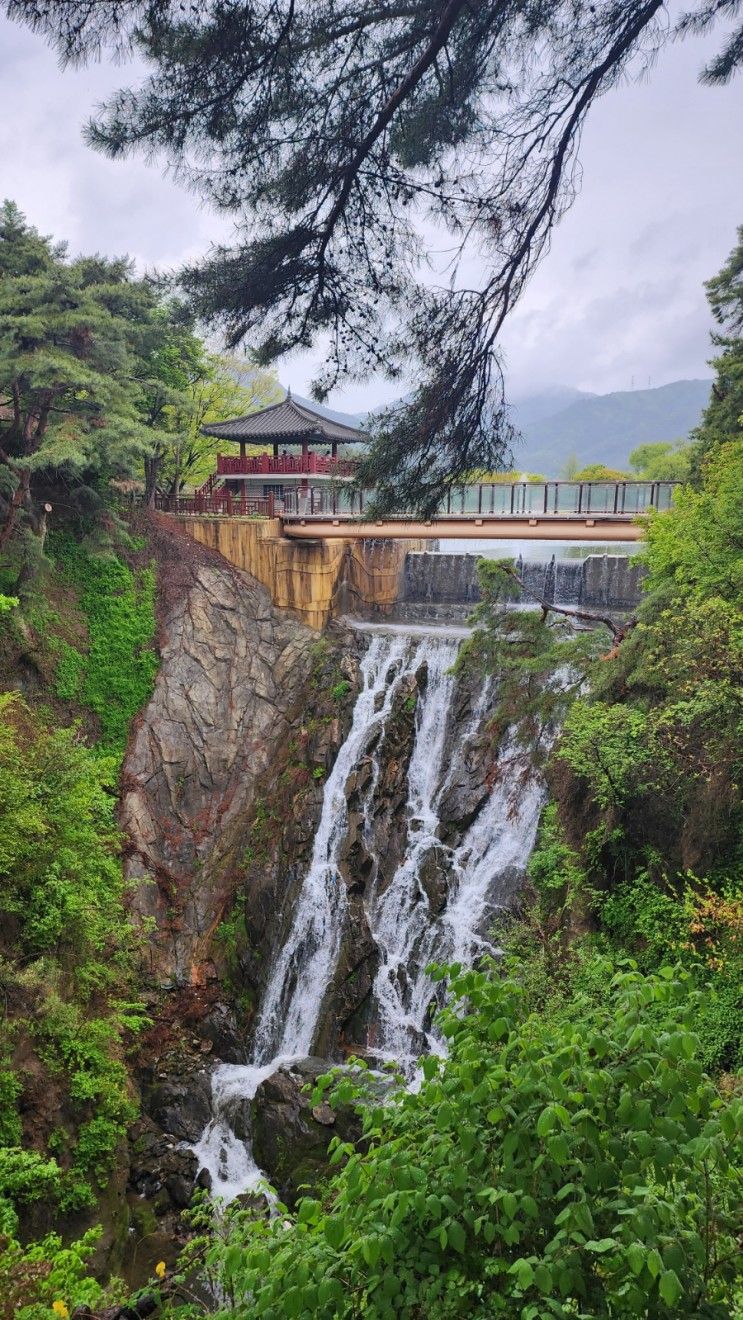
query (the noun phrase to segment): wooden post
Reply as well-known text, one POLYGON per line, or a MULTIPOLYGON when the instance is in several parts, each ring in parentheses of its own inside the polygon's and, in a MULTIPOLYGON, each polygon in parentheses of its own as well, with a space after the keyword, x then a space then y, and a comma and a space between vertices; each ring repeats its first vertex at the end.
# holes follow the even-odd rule
POLYGON ((240 441, 240 456, 243 460, 246 456, 246 445, 245 441, 240 441))

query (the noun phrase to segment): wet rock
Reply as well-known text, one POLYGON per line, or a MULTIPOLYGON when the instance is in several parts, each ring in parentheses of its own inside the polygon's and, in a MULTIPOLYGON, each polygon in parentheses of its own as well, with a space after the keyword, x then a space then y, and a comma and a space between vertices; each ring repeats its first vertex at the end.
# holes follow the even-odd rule
POLYGON ((211 1090, 208 1075, 204 1072, 192 1074, 184 1078, 169 1078, 146 1088, 143 1095, 143 1107, 145 1111, 161 1131, 183 1141, 197 1142, 211 1115, 211 1090))
POLYGON ((198 1171, 197 1156, 183 1144, 167 1138, 146 1116, 136 1122, 130 1132, 130 1155, 129 1184, 133 1191, 151 1202, 156 1213, 163 1214, 172 1208, 182 1209, 190 1203, 198 1171))
POLYGON ((196 984, 215 974, 210 959, 209 941, 233 888, 234 876, 224 862, 253 798, 256 782, 287 738, 293 714, 310 671, 316 635, 299 621, 272 607, 268 594, 253 578, 233 568, 218 555, 201 550, 187 581, 166 604, 161 624, 161 662, 152 698, 136 723, 123 768, 121 820, 129 839, 127 866, 129 879, 138 883, 130 904, 147 933, 150 972, 159 983, 196 984))
POLYGON ((360 1134, 360 1121, 350 1109, 341 1109, 337 1113, 325 1102, 313 1109, 310 1090, 303 1092, 320 1074, 329 1070, 334 1065, 322 1059, 309 1059, 288 1069, 280 1069, 265 1080, 257 1090, 253 1103, 253 1152, 258 1163, 284 1200, 291 1205, 296 1199, 303 1184, 314 1186, 328 1171, 327 1153, 330 1140, 336 1134, 344 1140, 355 1140, 360 1134))
POLYGON ((202 1053, 213 1053, 221 1062, 232 1063, 242 1063, 245 1057, 245 1048, 241 1040, 241 1035, 236 1013, 225 1004, 220 1002, 214 1006, 200 1024, 199 1031, 201 1038, 199 1048, 202 1053))
POLYGON ((448 882, 449 866, 448 855, 444 847, 436 847, 430 849, 426 854, 419 868, 419 881, 426 895, 432 915, 439 915, 445 907, 448 895, 448 882))

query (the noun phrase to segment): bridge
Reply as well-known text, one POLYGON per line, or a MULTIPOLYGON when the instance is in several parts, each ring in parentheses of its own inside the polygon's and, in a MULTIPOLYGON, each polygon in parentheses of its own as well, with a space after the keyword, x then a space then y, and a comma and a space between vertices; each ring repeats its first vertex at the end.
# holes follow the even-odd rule
POLYGON ((436 514, 429 521, 402 514, 373 520, 368 516, 369 495, 342 484, 297 487, 262 498, 240 497, 228 491, 158 502, 160 508, 184 516, 278 519, 282 535, 292 540, 360 539, 525 539, 579 541, 630 541, 642 537, 641 515, 670 508, 676 483, 639 481, 478 482, 450 491, 436 514))
POLYGON ((423 550, 432 539, 540 540, 614 542, 636 540, 643 536, 642 515, 670 508, 676 483, 631 481, 555 482, 495 482, 472 484, 451 492, 435 516, 427 521, 401 515, 373 521, 368 516, 369 497, 346 484, 331 482, 323 486, 299 486, 263 497, 237 495, 232 491, 201 491, 192 496, 157 500, 160 511, 176 516, 181 524, 196 540, 216 550, 237 567, 250 573, 267 587, 275 604, 298 614, 312 628, 323 629, 329 618, 345 612, 386 613, 399 601, 407 554, 423 550))

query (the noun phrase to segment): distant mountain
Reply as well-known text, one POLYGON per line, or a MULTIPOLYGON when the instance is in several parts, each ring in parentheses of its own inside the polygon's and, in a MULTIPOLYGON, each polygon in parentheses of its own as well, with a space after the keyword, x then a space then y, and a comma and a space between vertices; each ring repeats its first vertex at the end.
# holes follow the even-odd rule
POLYGON ((365 414, 351 414, 332 409, 313 400, 303 397, 292 390, 292 396, 296 402, 313 410, 327 418, 352 427, 362 427, 365 414))
POLYGON ((630 451, 641 443, 684 439, 698 423, 709 398, 711 381, 707 380, 681 380, 658 388, 593 395, 572 391, 572 401, 550 410, 547 406, 550 396, 563 395, 562 391, 533 395, 513 404, 513 420, 522 432, 523 442, 515 448, 515 464, 517 468, 557 477, 569 457, 574 454, 581 467, 591 463, 602 463, 612 468, 627 469, 630 451))
POLYGON ((512 416, 519 426, 524 428, 556 414, 576 402, 597 397, 595 394, 564 386, 555 386, 520 398, 516 396, 510 400, 512 416))

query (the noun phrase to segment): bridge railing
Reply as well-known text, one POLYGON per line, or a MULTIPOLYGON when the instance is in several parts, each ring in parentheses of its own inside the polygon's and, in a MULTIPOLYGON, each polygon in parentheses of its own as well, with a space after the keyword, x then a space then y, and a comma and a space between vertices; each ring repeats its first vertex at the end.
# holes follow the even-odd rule
MULTIPOLYGON (((491 517, 570 516, 583 517, 597 515, 629 519, 652 509, 663 510, 670 507, 677 482, 619 481, 551 481, 547 482, 480 483, 451 490, 437 512, 439 517, 491 517)), ((366 492, 339 488, 312 488, 284 490, 283 511, 284 517, 361 517, 370 497, 366 492)))

